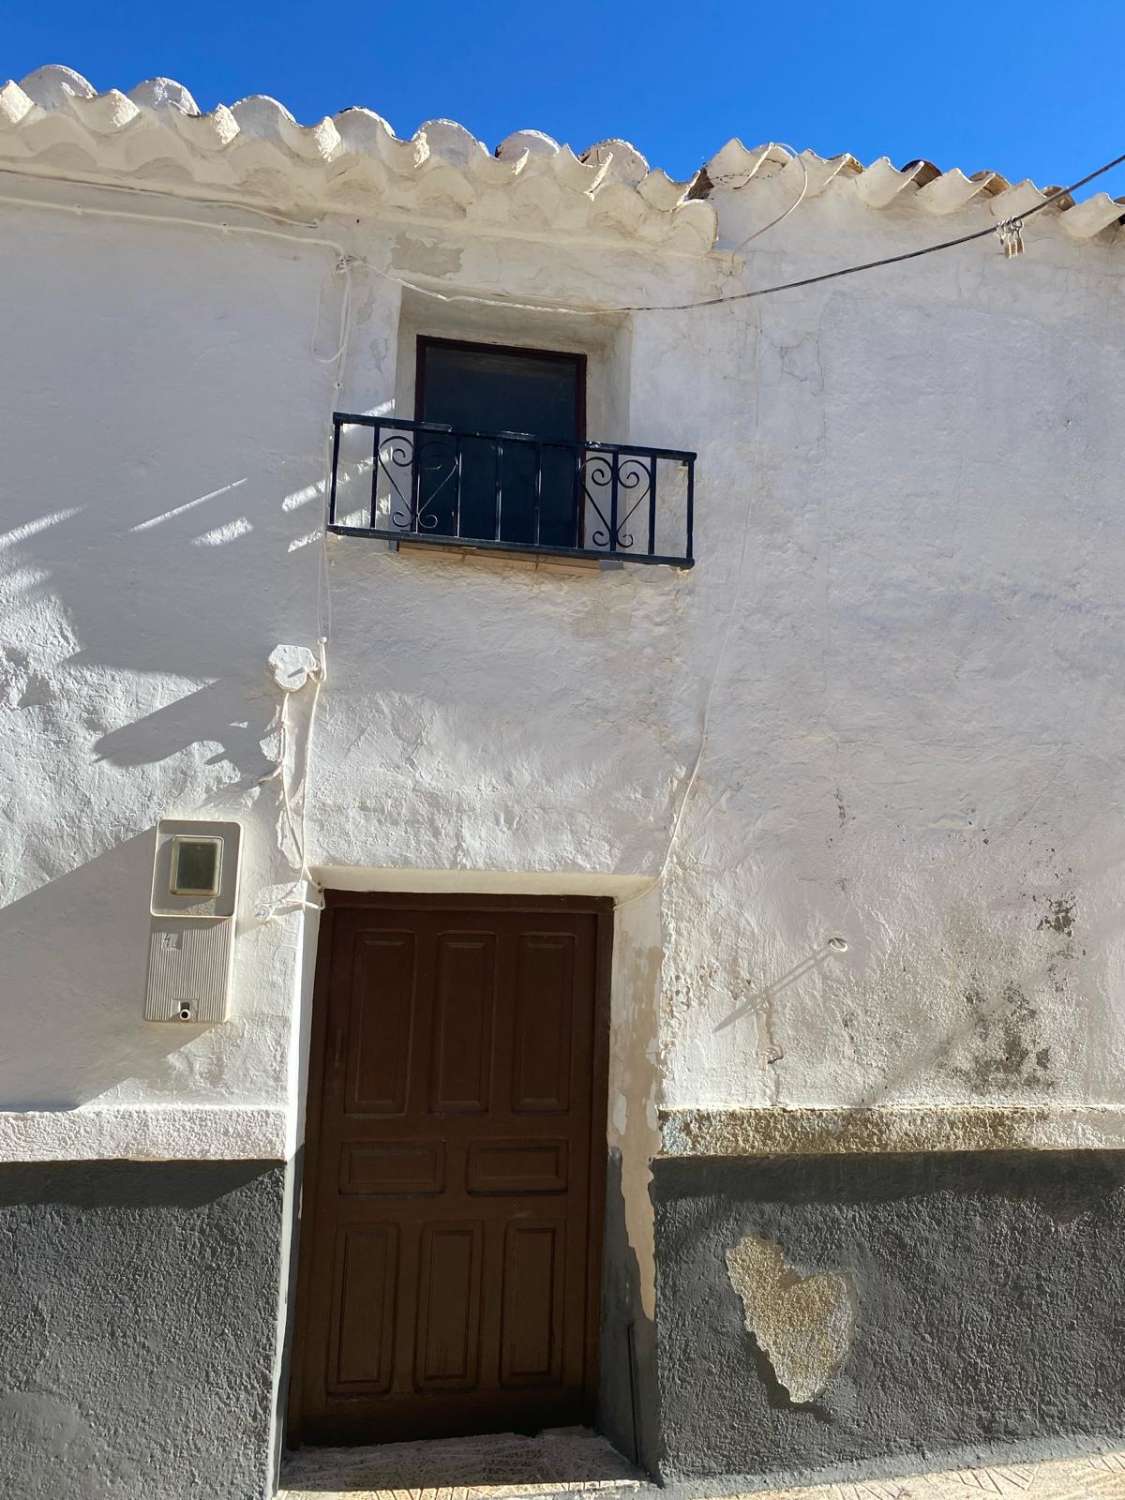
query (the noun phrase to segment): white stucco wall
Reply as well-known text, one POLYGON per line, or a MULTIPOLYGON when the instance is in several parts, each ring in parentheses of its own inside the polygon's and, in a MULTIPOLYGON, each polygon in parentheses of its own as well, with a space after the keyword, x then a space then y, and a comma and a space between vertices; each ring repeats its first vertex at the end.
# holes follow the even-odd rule
POLYGON ((312 358, 321 282, 334 263, 327 250, 160 224, 7 207, 0 232, 6 293, 4 378, 3 652, 5 816, 0 826, 4 968, 0 1103, 8 1111, 89 1111, 7 1122, 13 1153, 108 1154, 277 1154, 283 1149, 299 917, 260 926, 254 912, 292 872, 276 850, 277 782, 257 785, 276 759, 278 694, 265 675, 266 656, 281 639, 316 639, 315 560, 296 545, 305 530, 308 488, 323 481, 323 428, 332 404, 333 370, 312 358), (247 827, 232 1021, 213 1030, 146 1025, 142 1017, 153 828, 160 815, 243 817, 247 827), (184 1107, 236 1109, 200 1125, 184 1107), (139 1106, 162 1112, 137 1123, 139 1106))
MULTIPOLYGON (((588 349, 606 438, 699 450, 695 568, 552 573, 329 539, 332 633, 310 785, 310 863, 336 883, 607 891, 629 900, 658 890, 662 962, 655 1038, 621 1032, 618 1138, 651 1144, 655 1109, 881 1105, 1117 1108, 1122 1050, 1121 809, 1121 545, 1115 436, 1125 414, 1121 252, 1110 240, 1073 244, 1041 216, 1022 261, 1007 263, 991 240, 870 276, 721 308, 607 318, 528 315, 526 343, 588 349)), ((383 410, 410 387, 399 357, 409 332, 489 336, 489 310, 420 299, 361 263, 352 266, 347 351, 333 363, 344 284, 331 247, 221 230, 205 206, 131 202, 127 208, 209 220, 209 228, 0 205, 8 326, 0 382, 3 433, 4 713, 0 753, 10 769, 0 866, 6 890, 0 1105, 12 1154, 123 1154, 139 1110, 151 1112, 145 1154, 282 1154, 293 1142, 299 1092, 302 980, 316 923, 299 913, 259 920, 295 872, 278 846, 277 705, 264 662, 278 642, 314 643, 325 440, 331 408, 383 410), (204 1032, 141 1022, 151 831, 161 814, 243 817, 248 833, 232 1021, 204 1032), (183 1116, 224 1110, 201 1132, 183 1116)), ((913 248, 940 236, 929 215, 822 193, 736 262, 476 230, 340 219, 310 232, 383 269, 475 293, 603 305, 681 301, 913 248)), ((724 244, 736 243, 771 204, 726 190, 717 197, 724 244)), ((111 208, 121 197, 35 183, 33 196, 111 208)), ((519 315, 505 311, 492 336, 518 342, 519 315)))
MULTIPOLYGON (((711 528, 725 510, 729 579, 739 517, 748 516, 746 559, 730 598, 734 624, 717 679, 710 735, 669 882, 665 1021, 668 1106, 1117 1102, 1120 1096, 1122 938, 1116 873, 1121 820, 1118 580, 1123 559, 1114 450, 1122 397, 1121 274, 1110 246, 1073 247, 1040 223, 1023 261, 1005 262, 992 241, 865 277, 751 304, 748 317, 704 335, 710 366, 708 430, 727 422, 734 439, 710 456, 700 553, 716 550, 711 528), (839 957, 822 947, 836 933, 850 945, 839 957)), ((763 283, 913 247, 941 236, 905 215, 873 234, 856 206, 821 198, 800 226, 779 230, 785 243, 819 251, 815 258, 762 249, 752 261, 763 283)), ((634 346, 638 382, 655 365, 634 346)))

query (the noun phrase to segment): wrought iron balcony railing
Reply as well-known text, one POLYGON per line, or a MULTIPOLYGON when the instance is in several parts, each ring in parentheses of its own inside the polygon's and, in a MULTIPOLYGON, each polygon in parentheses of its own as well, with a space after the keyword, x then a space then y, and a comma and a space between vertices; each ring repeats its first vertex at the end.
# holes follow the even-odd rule
POLYGON ((596 442, 568 442, 515 433, 462 432, 443 425, 391 417, 336 413, 334 419, 329 531, 401 541, 690 567, 693 563, 694 453, 596 442))

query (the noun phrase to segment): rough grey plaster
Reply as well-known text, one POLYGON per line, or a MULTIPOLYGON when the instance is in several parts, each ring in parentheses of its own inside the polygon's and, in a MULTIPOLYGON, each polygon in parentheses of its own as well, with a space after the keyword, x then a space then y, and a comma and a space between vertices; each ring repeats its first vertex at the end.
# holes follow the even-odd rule
POLYGON ((658 1459, 655 1329, 643 1310, 637 1257, 627 1237, 620 1151, 611 1150, 608 1158, 603 1259, 598 1427, 620 1452, 651 1473, 658 1459))
POLYGON ((284 1164, 278 1162, 5 1164, 0 1176, 0 1495, 26 1500, 260 1500, 268 1487, 271 1390, 275 1349, 284 1164))
MULTIPOLYGON (((285 1294, 279 1312, 278 1377, 274 1394, 273 1424, 271 1438, 271 1471, 273 1490, 279 1488, 281 1471, 287 1445, 287 1419, 297 1319, 291 1314, 296 1310, 300 1262, 300 1235, 305 1146, 301 1144, 287 1165, 284 1187, 281 1279, 285 1285, 285 1294)), ((306 1091, 302 1088, 302 1109, 306 1091)))
POLYGON ((996 1153, 855 1158, 667 1159, 654 1162, 663 1477, 881 1472, 887 1464, 923 1470, 1002 1451, 1064 1452, 1123 1435, 1125 1421, 1120 1349, 1125 1318, 1125 1154, 1093 1152, 1066 1154, 996 1153), (749 1233, 781 1246, 787 1265, 802 1275, 830 1271, 847 1277, 854 1296, 855 1328, 851 1349, 822 1392, 808 1404, 795 1404, 744 1324, 743 1308, 727 1273, 726 1254, 749 1233))

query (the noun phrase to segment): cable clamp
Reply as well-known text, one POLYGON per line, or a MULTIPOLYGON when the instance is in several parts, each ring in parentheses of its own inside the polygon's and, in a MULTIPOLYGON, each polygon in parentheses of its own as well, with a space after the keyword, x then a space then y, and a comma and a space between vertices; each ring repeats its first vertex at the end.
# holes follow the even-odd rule
POLYGON ((1011 259, 1024 253, 1024 245, 1022 236, 1023 226, 1023 219, 1016 217, 1001 222, 996 228, 996 232, 1000 240, 1006 258, 1011 259))

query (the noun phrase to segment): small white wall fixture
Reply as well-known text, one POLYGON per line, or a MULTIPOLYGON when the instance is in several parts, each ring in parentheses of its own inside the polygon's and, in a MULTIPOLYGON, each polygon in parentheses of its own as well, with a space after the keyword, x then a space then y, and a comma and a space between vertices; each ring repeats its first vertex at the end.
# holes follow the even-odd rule
POLYGON ((206 1024, 227 1020, 242 831, 238 822, 176 819, 162 819, 157 828, 150 911, 151 921, 145 1016, 146 1021, 206 1024))

